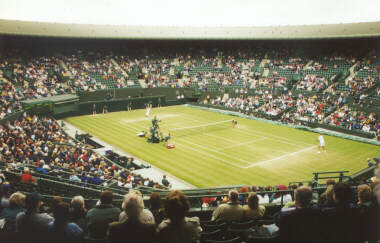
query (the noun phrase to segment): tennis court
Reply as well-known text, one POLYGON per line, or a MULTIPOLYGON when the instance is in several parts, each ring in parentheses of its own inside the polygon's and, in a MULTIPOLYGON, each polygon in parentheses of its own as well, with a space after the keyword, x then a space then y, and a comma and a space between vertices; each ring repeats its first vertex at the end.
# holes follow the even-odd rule
POLYGON ((198 187, 211 187, 225 185, 243 184, 254 185, 273 185, 279 183, 287 184, 291 180, 308 180, 312 178, 312 172, 338 170, 348 170, 353 173, 366 167, 366 158, 380 156, 380 150, 378 146, 353 141, 334 137, 325 136, 327 153, 317 154, 317 134, 310 132, 232 116, 183 106, 171 106, 152 110, 149 119, 145 118, 145 110, 137 110, 113 113, 66 118, 66 121, 110 144, 152 164, 198 187), (171 142, 176 145, 176 149, 167 149, 163 143, 159 144, 147 143, 145 138, 136 137, 136 134, 142 131, 149 131, 151 120, 155 114, 160 121, 161 130, 164 136, 170 131, 172 137, 171 142), (237 120, 239 126, 232 128, 232 119, 237 120))

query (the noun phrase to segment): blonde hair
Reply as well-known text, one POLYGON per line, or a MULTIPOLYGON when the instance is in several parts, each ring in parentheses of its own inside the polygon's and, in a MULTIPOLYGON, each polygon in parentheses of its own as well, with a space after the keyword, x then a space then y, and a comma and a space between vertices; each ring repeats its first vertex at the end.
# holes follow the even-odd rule
POLYGON ((122 208, 125 212, 129 219, 137 219, 144 207, 142 196, 138 195, 134 193, 129 193, 125 195, 123 201, 122 208))
POLYGON ((16 192, 12 194, 9 199, 10 207, 17 207, 15 206, 22 208, 20 207, 25 207, 25 197, 26 197, 23 193, 19 192, 16 192))
POLYGON ((71 207, 76 208, 84 208, 84 198, 81 196, 76 196, 72 198, 71 203, 71 207))

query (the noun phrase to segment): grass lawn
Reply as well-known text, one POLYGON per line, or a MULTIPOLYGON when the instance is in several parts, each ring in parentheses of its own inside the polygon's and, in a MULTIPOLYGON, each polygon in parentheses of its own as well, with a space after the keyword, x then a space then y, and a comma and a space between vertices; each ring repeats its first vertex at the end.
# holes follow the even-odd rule
POLYGON ((380 157, 380 150, 379 146, 333 137, 325 136, 327 152, 317 153, 317 140, 318 134, 314 133, 253 120, 245 119, 183 106, 171 106, 152 110, 149 119, 145 118, 145 110, 137 110, 75 117, 71 117, 64 119, 69 123, 97 137, 102 140, 174 175, 198 187, 212 187, 216 186, 245 184, 252 185, 272 185, 280 183, 286 184, 290 181, 311 180, 313 172, 341 170, 349 170, 351 174, 366 167, 366 158, 380 157), (151 119, 155 114, 161 121, 160 126, 162 131, 165 136, 168 130, 173 130, 172 143, 176 145, 176 149, 166 149, 163 143, 159 144, 147 143, 146 139, 137 137, 136 134, 143 130, 148 131, 151 125, 151 119), (238 120, 238 128, 232 128, 231 122, 224 124, 218 123, 232 119, 238 120), (205 126, 217 122, 218 125, 205 126), (177 130, 188 126, 188 129, 177 130))

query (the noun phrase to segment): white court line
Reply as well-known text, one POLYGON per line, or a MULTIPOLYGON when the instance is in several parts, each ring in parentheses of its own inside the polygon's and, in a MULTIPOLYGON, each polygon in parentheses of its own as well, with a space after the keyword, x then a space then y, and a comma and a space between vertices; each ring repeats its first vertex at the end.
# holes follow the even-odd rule
POLYGON ((283 155, 275 158, 259 162, 251 164, 251 165, 244 167, 245 168, 250 168, 262 165, 262 164, 266 164, 266 163, 282 159, 287 157, 296 155, 300 153, 314 149, 314 148, 318 146, 315 145, 315 146, 308 147, 304 149, 294 152, 286 154, 283 155))
POLYGON ((215 156, 207 152, 202 151, 192 147, 185 144, 179 143, 177 142, 175 143, 186 147, 187 148, 188 148, 194 151, 204 155, 208 157, 210 157, 216 159, 217 161, 221 161, 236 167, 241 168, 245 168, 245 167, 234 163, 224 159, 217 156, 215 156))
MULTIPOLYGON (((150 120, 152 119, 149 117, 143 117, 145 118, 133 119, 124 119, 121 121, 119 122, 127 123, 131 123, 150 120)), ((163 119, 181 116, 184 114, 163 114, 159 116, 157 114, 157 118, 159 119, 163 119)))
POLYGON ((258 139, 245 142, 243 142, 235 144, 229 146, 223 147, 219 149, 218 150, 218 151, 221 150, 227 149, 239 146, 248 144, 256 142, 261 141, 268 139, 268 138, 263 137, 258 139))
MULTIPOLYGON (((247 129, 245 131, 241 130, 240 131, 238 126, 237 131, 238 132, 246 133, 246 131, 250 131, 254 132, 252 133, 253 135, 265 137, 274 141, 276 141, 287 144, 300 147, 304 147, 302 145, 296 144, 294 140, 290 139, 289 139, 285 137, 274 135, 269 132, 266 133, 255 130, 247 129), (282 140, 287 140, 285 141, 280 141, 282 140), (288 141, 290 142, 287 142, 288 141)), ((306 145, 313 145, 302 141, 298 141, 306 145)), ((206 118, 202 118, 202 120, 207 121, 213 121, 211 120, 206 118)), ((184 113, 183 115, 191 116, 191 115, 184 113)), ((202 121, 193 119, 193 121, 197 121, 200 122, 202 121)))
MULTIPOLYGON (((251 164, 251 162, 243 160, 237 157, 220 152, 214 149, 213 149, 206 147, 203 146, 189 141, 186 141, 180 138, 177 138, 177 140, 180 139, 186 143, 188 143, 195 146, 199 147, 205 150, 208 150, 215 153, 222 155, 222 156, 231 158, 242 162, 247 164, 251 164)), ((244 168, 243 166, 242 168, 244 168)))

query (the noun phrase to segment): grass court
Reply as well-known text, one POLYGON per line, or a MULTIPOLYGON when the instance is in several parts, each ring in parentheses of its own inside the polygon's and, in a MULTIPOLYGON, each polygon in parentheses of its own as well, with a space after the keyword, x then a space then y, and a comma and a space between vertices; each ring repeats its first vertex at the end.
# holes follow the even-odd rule
POLYGON ((378 146, 325 135, 327 152, 317 153, 317 140, 318 134, 278 125, 269 124, 264 122, 231 116, 184 106, 170 106, 172 107, 155 108, 151 110, 149 119, 145 117, 146 110, 137 110, 65 118, 67 122, 94 136, 183 180, 198 187, 209 187, 246 184, 251 185, 274 185, 280 183, 288 185, 289 181, 311 180, 313 172, 341 170, 349 170, 351 174, 367 167, 366 158, 380 157, 380 150, 378 146), (157 144, 147 143, 146 139, 135 136, 143 130, 148 132, 154 115, 162 121, 159 125, 165 137, 170 129, 173 136, 171 142, 176 145, 176 149, 167 149, 163 143, 157 144), (231 119, 238 120, 238 126, 233 129, 231 119))

